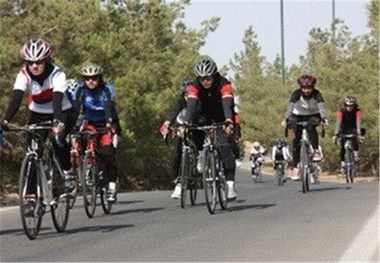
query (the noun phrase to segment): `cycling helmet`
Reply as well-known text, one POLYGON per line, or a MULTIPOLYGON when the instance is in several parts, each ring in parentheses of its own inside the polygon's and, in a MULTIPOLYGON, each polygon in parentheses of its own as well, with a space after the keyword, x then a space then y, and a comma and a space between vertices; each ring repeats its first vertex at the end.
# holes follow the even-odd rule
POLYGON ((218 69, 216 63, 210 58, 204 58, 197 62, 197 63, 194 68, 194 74, 198 77, 202 77, 211 76, 217 73, 218 71, 218 69))
POLYGON ((317 80, 314 76, 308 75, 301 75, 297 80, 297 81, 301 88, 304 87, 310 87, 314 88, 315 84, 316 84, 317 80))
POLYGON ((182 94, 186 93, 186 90, 189 84, 191 84, 192 80, 188 79, 190 80, 186 80, 181 84, 180 89, 180 90, 182 94))
POLYGON ((344 106, 354 106, 356 103, 356 98, 352 96, 348 95, 350 96, 346 96, 346 98, 344 100, 344 106))
POLYGON ((253 147, 256 148, 260 147, 260 143, 257 141, 256 140, 253 144, 253 147))
POLYGON ((66 83, 67 91, 72 94, 73 94, 76 89, 77 89, 78 85, 77 81, 73 79, 68 79, 67 81, 66 79, 66 83))
POLYGON ((101 75, 103 72, 103 68, 97 64, 89 63, 90 64, 86 64, 81 68, 80 73, 83 76, 92 76, 101 75))
POLYGON ((280 139, 279 138, 276 142, 276 146, 279 148, 282 148, 284 145, 284 141, 280 139))
POLYGON ((51 48, 50 44, 46 41, 42 39, 29 39, 23 46, 20 52, 21 57, 25 60, 34 62, 44 60, 50 57, 51 53, 51 48))

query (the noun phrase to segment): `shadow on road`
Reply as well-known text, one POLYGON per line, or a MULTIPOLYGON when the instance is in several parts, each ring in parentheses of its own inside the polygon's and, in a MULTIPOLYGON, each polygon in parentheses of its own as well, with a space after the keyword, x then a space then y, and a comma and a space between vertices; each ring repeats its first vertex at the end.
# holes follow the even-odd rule
POLYGON ((276 206, 278 205, 274 204, 253 204, 251 205, 241 205, 231 206, 227 209, 230 211, 238 211, 250 209, 256 209, 258 210, 265 209, 276 206))
POLYGON ((318 188, 314 188, 310 189, 310 192, 322 192, 327 191, 342 190, 349 190, 353 188, 351 186, 347 186, 345 187, 332 187, 318 188))
POLYGON ((132 213, 148 213, 161 210, 163 210, 166 208, 146 208, 142 209, 131 209, 116 211, 117 212, 112 212, 108 215, 120 215, 132 213))

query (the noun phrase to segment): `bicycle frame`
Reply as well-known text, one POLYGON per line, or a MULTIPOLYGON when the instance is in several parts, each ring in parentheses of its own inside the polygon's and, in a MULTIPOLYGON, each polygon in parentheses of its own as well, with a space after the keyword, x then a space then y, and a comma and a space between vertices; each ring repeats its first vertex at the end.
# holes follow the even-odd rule
POLYGON ((285 160, 279 160, 274 162, 276 167, 276 175, 277 181, 279 186, 282 186, 284 182, 285 170, 285 160))

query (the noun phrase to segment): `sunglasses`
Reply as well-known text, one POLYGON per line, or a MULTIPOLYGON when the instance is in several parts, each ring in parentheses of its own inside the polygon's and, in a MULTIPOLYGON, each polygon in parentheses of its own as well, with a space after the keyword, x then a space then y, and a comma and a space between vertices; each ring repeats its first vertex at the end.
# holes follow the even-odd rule
POLYGON ((25 61, 26 64, 31 66, 31 65, 35 64, 37 65, 41 65, 46 62, 43 60, 39 60, 37 61, 25 61))
POLYGON ((92 80, 93 81, 97 81, 99 77, 99 75, 94 75, 96 76, 84 76, 84 79, 87 81, 92 80))
POLYGON ((199 77, 199 81, 204 82, 205 81, 209 81, 213 80, 214 77, 212 76, 205 76, 203 77, 199 77))

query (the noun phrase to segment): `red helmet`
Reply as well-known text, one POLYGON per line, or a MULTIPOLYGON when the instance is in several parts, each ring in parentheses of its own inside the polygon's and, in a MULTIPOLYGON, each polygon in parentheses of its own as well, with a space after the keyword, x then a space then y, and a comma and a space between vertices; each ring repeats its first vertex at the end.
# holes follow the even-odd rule
POLYGON ((51 52, 51 48, 50 44, 46 41, 42 39, 29 39, 23 46, 20 53, 22 58, 27 61, 32 61, 32 62, 44 60, 50 57, 51 52))
POLYGON ((297 80, 297 81, 301 88, 304 87, 310 87, 314 88, 315 84, 316 84, 317 80, 314 76, 308 75, 301 75, 297 80))

